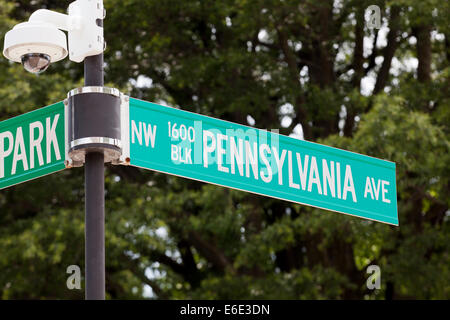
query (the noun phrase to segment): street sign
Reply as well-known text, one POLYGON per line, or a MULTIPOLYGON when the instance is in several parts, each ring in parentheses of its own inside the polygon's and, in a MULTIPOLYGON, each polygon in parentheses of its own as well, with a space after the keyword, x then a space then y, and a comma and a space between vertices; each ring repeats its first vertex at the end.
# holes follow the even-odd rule
POLYGON ((1 189, 65 169, 65 115, 63 102, 57 103, 1 122, 0 123, 0 189, 1 189))
POLYGON ((395 170, 395 163, 343 150, 221 120, 177 109, 135 99, 129 99, 129 152, 131 165, 232 188, 360 217, 390 224, 398 225, 395 170))

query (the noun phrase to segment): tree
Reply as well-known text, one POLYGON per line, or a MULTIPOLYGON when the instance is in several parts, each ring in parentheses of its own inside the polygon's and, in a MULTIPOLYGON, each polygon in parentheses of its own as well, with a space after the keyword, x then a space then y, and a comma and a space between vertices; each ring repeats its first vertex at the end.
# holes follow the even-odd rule
MULTIPOLYGON (((260 128, 278 128, 283 133, 396 162, 400 228, 389 226, 286 202, 129 167, 107 166, 106 232, 107 296, 111 298, 143 298, 151 289, 153 298, 284 298, 288 299, 345 298, 389 299, 412 298, 450 298, 449 165, 450 161, 449 122, 449 29, 447 21, 448 2, 435 0, 369 1, 362 0, 322 1, 237 0, 203 1, 106 0, 105 34, 108 45, 105 54, 107 83, 135 97, 260 128), (368 29, 364 20, 365 9, 374 3, 382 9, 383 29, 368 29), (381 267, 381 290, 371 291, 366 288, 366 268, 373 263, 381 267)), ((84 265, 82 169, 72 169, 0 192, 0 294, 4 298, 83 298, 83 292, 68 290, 65 286, 67 265, 84 265)), ((0 89, 0 117, 4 119, 63 99, 67 91, 81 83, 82 66, 67 62, 53 65, 45 74, 36 77, 1 58, 0 89)), ((67 4, 60 1, 10 1, 0 0, 0 30, 3 35, 15 22, 26 19, 32 11, 43 7, 64 10, 67 4)))

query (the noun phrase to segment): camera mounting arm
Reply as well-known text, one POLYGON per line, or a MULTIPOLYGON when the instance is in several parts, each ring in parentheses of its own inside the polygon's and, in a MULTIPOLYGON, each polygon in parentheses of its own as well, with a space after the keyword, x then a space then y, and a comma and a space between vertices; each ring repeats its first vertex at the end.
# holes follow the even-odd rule
POLYGON ((39 9, 32 13, 28 21, 31 22, 44 22, 53 24, 58 29, 66 31, 77 28, 77 29, 81 28, 81 17, 74 16, 70 17, 69 15, 45 9, 39 9), (79 22, 75 26, 70 20, 79 22))

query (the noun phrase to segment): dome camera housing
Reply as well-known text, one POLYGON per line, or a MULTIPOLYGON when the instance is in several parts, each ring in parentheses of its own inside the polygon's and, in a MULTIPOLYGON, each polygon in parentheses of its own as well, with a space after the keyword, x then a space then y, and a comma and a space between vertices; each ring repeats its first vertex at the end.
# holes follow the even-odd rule
POLYGON ((65 33, 49 23, 41 22, 34 22, 28 21, 17 25, 5 35, 4 48, 3 55, 12 61, 22 63, 27 71, 38 73, 45 71, 51 62, 55 62, 64 59, 68 54, 67 45, 67 41, 65 33))

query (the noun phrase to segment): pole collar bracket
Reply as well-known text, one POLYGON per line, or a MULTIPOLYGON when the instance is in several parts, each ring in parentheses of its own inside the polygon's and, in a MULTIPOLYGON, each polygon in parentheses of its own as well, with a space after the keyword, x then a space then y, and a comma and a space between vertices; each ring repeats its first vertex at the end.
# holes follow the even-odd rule
POLYGON ((122 139, 121 106, 123 95, 118 89, 98 86, 88 86, 73 89, 68 93, 66 101, 67 115, 66 119, 68 128, 67 137, 68 153, 67 155, 66 166, 76 167, 84 165, 85 159, 85 155, 89 152, 100 152, 104 154, 105 162, 111 162, 115 163, 121 161, 122 151, 122 139))

